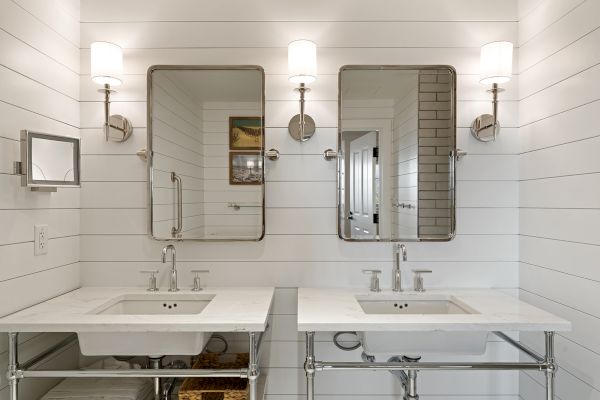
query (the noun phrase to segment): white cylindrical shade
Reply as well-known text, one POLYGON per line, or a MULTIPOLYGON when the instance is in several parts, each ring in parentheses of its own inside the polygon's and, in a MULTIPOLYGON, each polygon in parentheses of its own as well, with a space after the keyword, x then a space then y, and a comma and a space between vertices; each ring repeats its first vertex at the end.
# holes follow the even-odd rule
POLYGON ((115 44, 107 42, 95 42, 91 44, 91 75, 93 82, 102 85, 108 84, 112 86, 119 86, 122 82, 120 78, 123 72, 123 56, 121 47, 115 44))
POLYGON ((489 43, 481 47, 480 70, 480 82, 484 84, 496 84, 508 82, 512 76, 513 43, 501 41, 489 43))
POLYGON ((317 47, 315 43, 309 40, 298 40, 291 42, 288 46, 288 65, 289 81, 296 83, 302 83, 307 84, 315 81, 317 76, 317 47))

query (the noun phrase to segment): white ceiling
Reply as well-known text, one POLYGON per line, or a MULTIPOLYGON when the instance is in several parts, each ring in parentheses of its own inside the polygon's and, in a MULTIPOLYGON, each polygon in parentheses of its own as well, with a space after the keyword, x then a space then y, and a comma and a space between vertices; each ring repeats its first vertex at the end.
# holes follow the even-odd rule
POLYGON ((166 76, 181 89, 187 93, 191 98, 198 102, 256 102, 261 101, 262 95, 261 73, 256 70, 163 70, 154 72, 154 79, 159 79, 166 76))
POLYGON ((342 72, 342 83, 341 92, 344 100, 360 100, 399 99, 404 97, 409 90, 417 88, 418 80, 418 70, 347 70, 342 72))

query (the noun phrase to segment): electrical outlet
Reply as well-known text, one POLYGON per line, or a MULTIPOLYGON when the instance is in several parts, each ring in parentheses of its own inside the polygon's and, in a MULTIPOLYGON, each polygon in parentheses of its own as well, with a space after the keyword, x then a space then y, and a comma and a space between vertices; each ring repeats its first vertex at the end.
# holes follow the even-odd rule
POLYGON ((34 225, 34 255, 40 255, 47 254, 48 250, 48 225, 34 225))

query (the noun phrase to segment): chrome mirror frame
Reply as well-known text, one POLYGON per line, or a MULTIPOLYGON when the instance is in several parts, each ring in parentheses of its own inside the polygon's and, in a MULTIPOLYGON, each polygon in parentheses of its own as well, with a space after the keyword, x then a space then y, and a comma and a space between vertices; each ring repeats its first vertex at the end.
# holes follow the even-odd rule
POLYGON ((452 94, 451 99, 451 112, 452 128, 451 137, 453 142, 450 151, 449 173, 452 177, 449 179, 450 203, 451 210, 450 217, 450 231, 447 237, 422 235, 415 239, 404 239, 400 238, 396 239, 389 238, 364 239, 348 238, 344 236, 341 216, 343 212, 341 199, 342 193, 342 184, 340 178, 341 166, 344 161, 343 157, 338 157, 336 169, 336 191, 337 213, 336 217, 338 237, 343 240, 349 242, 447 242, 453 240, 456 235, 456 162, 460 155, 457 148, 456 137, 457 132, 456 107, 456 85, 457 77, 456 70, 451 65, 345 65, 339 68, 338 77, 338 123, 337 150, 338 154, 342 155, 342 73, 345 71, 359 71, 372 70, 376 71, 385 70, 440 70, 447 71, 452 78, 451 87, 452 94))
MULTIPOLYGON (((148 182, 148 234, 152 239, 160 241, 185 241, 208 242, 257 242, 262 240, 265 236, 265 162, 262 163, 261 171, 263 179, 261 186, 262 226, 262 230, 260 236, 256 238, 174 238, 157 237, 153 225, 153 191, 154 187, 153 174, 152 122, 152 101, 153 97, 152 84, 152 73, 156 71, 216 71, 245 70, 258 71, 261 75, 261 113, 264 130, 265 112, 265 74, 262 66, 254 65, 153 65, 148 68, 147 75, 147 147, 144 153, 147 162, 148 182)), ((265 153, 265 144, 263 140, 260 156, 264 161, 265 153)))
POLYGON ((81 152, 80 139, 78 138, 52 134, 32 131, 28 130, 21 130, 20 135, 20 161, 14 162, 14 174, 21 175, 21 186, 26 187, 33 191, 42 192, 56 192, 58 188, 80 187, 81 161, 81 152), (72 166, 74 178, 72 181, 45 180, 37 180, 33 179, 32 166, 33 162, 32 149, 32 141, 34 138, 57 142, 71 143, 73 146, 72 166))

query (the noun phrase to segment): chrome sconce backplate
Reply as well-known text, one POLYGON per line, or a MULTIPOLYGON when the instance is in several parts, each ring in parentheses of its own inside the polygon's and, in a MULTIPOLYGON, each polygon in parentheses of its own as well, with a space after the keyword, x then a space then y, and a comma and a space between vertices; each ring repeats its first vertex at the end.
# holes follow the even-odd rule
POLYGON ((297 141, 303 142, 309 140, 314 134, 316 129, 315 126, 315 122, 312 117, 308 115, 304 115, 304 133, 302 133, 302 124, 301 120, 302 116, 300 114, 296 114, 290 121, 288 126, 288 130, 291 137, 297 141))
POLYGON ((473 136, 478 140, 483 142, 487 142, 494 141, 497 137, 500 131, 500 123, 496 121, 495 125, 494 123, 495 119, 493 115, 487 114, 482 114, 475 119, 472 124, 470 129, 473 136))

